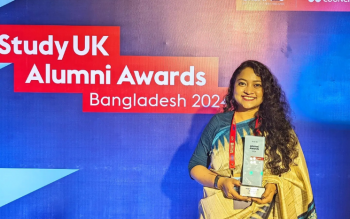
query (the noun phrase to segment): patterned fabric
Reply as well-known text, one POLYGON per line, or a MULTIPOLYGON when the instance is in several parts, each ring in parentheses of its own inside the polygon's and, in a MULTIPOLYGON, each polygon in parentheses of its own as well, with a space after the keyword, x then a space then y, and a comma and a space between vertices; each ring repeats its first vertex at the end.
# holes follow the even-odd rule
MULTIPOLYGON (((234 203, 232 199, 225 198, 222 191, 212 188, 204 187, 204 198, 200 200, 199 208, 200 218, 215 219, 225 218, 240 219, 260 219, 264 218, 273 219, 293 219, 291 218, 306 219, 317 218, 307 167, 303 153, 299 144, 298 145, 299 156, 295 160, 296 165, 292 166, 290 171, 279 176, 273 175, 264 167, 263 186, 269 183, 273 183, 277 185, 278 193, 275 197, 274 203, 268 204, 257 204, 253 202, 250 206, 244 209, 234 209, 234 203)), ((229 136, 230 126, 220 127, 216 132, 211 139, 210 163, 209 169, 220 175, 228 177, 241 177, 243 158, 243 144, 242 137, 248 135, 252 135, 252 131, 249 127, 250 120, 237 123, 237 132, 235 153, 236 167, 232 175, 229 169, 228 156, 229 136)), ((205 136, 207 133, 203 133, 205 136)))
POLYGON ((313 199, 312 201, 309 205, 308 207, 308 211, 299 216, 298 215, 298 219, 312 219, 317 218, 315 207, 315 204, 313 199))

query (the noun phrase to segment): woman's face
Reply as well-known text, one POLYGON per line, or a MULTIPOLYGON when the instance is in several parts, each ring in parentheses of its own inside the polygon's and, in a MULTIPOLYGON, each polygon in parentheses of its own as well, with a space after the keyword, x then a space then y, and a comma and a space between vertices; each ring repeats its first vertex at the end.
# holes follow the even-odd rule
POLYGON ((261 78, 255 74, 252 68, 246 67, 248 68, 243 69, 239 75, 237 77, 234 86, 234 98, 236 101, 238 105, 238 111, 258 111, 260 105, 263 101, 263 90, 262 85, 261 78))

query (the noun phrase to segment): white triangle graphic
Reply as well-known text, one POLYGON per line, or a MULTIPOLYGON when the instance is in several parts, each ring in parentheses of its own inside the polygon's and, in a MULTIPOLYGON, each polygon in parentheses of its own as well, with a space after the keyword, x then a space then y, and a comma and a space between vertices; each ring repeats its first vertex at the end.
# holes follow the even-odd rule
POLYGON ((20 198, 41 188, 64 177, 77 171, 79 169, 36 169, 14 168, 0 168, 0 207, 1 207, 15 200, 20 198))
POLYGON ((1 7, 15 0, 0 0, 0 7, 1 7))
POLYGON ((0 63, 0 69, 1 69, 11 64, 12 63, 0 63))

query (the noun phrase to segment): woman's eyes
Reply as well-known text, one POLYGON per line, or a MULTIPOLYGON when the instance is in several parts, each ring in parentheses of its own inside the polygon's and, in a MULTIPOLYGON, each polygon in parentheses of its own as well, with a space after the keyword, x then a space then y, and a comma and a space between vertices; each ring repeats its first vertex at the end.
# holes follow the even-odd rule
MULTIPOLYGON (((244 82, 238 82, 238 85, 241 86, 246 86, 246 83, 244 82)), ((260 84, 254 84, 254 87, 259 88, 263 86, 260 84)))

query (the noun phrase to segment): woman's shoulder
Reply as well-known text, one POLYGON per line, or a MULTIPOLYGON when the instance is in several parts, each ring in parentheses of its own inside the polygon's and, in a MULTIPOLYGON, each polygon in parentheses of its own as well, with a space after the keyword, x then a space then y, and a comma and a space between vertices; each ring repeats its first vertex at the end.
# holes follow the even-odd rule
POLYGON ((212 117, 209 123, 211 125, 215 127, 222 127, 229 126, 231 124, 232 118, 234 112, 232 111, 228 111, 230 112, 225 112, 216 114, 212 117))

